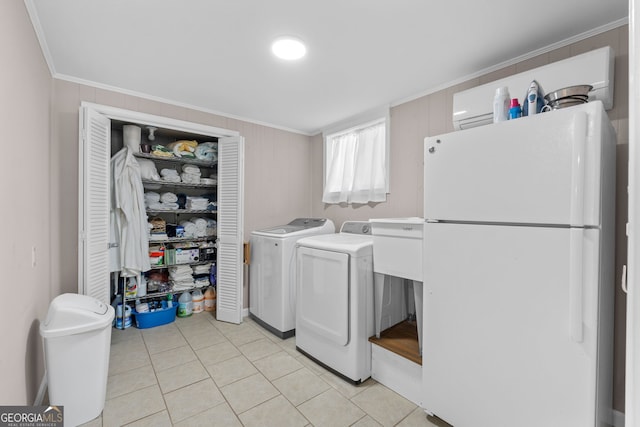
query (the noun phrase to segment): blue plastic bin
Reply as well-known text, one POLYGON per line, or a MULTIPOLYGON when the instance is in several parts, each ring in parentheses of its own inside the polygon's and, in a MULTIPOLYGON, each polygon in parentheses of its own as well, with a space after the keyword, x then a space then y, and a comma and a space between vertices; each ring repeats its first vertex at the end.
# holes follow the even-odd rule
POLYGON ((136 327, 140 329, 150 328, 163 325, 174 322, 176 317, 176 312, 178 304, 174 303, 173 307, 167 307, 166 301, 162 301, 162 309, 157 309, 152 312, 137 313, 134 309, 131 313, 135 316, 136 327))

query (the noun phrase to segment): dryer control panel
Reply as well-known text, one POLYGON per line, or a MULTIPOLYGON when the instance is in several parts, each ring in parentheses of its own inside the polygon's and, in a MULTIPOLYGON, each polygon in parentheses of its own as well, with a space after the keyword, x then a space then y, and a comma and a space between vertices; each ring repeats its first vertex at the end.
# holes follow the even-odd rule
POLYGON ((343 223, 343 224, 340 230, 341 233, 347 233, 365 235, 371 235, 371 229, 370 222, 366 221, 347 221, 343 223))
POLYGON ((318 227, 324 225, 327 220, 326 218, 296 218, 287 225, 294 227, 298 227, 300 229, 304 229, 318 227))

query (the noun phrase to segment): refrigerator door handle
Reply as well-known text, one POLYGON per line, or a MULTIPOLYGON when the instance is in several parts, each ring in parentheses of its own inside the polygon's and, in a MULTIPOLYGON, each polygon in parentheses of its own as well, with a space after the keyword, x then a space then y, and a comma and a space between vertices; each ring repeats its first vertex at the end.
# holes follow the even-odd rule
POLYGON ((569 286, 569 304, 570 326, 570 334, 573 341, 577 343, 583 342, 583 253, 584 229, 572 228, 570 231, 570 247, 569 286))
POLYGON ((584 196, 585 174, 585 155, 588 123, 586 112, 578 112, 573 115, 572 132, 573 130, 572 151, 571 180, 570 215, 570 225, 575 226, 584 226, 584 196))

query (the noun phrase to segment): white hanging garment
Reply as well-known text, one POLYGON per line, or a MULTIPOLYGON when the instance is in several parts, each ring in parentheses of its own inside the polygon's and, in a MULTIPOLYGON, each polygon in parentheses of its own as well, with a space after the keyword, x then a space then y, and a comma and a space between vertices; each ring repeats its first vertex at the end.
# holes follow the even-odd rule
POLYGON ((120 268, 121 276, 126 277, 136 276, 150 269, 148 250, 147 218, 144 200, 144 190, 142 185, 140 167, 130 149, 125 147, 113 156, 111 160, 112 191, 112 210, 115 216, 115 225, 116 233, 119 238, 120 268))

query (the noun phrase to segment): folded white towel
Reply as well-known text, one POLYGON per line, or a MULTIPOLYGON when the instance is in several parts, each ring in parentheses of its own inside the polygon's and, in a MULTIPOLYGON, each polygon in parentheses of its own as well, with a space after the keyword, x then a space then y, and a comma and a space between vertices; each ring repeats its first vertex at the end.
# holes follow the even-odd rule
POLYGON ((183 173, 180 175, 182 182, 186 183, 195 184, 200 184, 200 175, 193 174, 187 173, 183 173))
POLYGON ((175 210, 179 209, 179 205, 176 203, 169 203, 156 202, 152 203, 147 203, 147 208, 153 210, 175 210))
POLYGON ((144 193, 144 196, 145 202, 159 202, 161 197, 159 193, 151 191, 147 191, 149 192, 144 193))
POLYGON ((162 177, 174 176, 178 176, 179 174, 177 170, 175 169, 173 169, 165 168, 161 170, 160 175, 164 176, 162 177))
POLYGON ((208 199, 201 197, 195 197, 187 196, 187 200, 185 206, 186 209, 193 210, 206 210, 209 202, 208 199))
POLYGON ((165 233, 153 233, 155 234, 150 234, 148 237, 150 242, 151 241, 164 241, 168 239, 168 235, 165 233))
POLYGON ((184 236, 187 237, 196 237, 196 231, 197 231, 196 227, 194 223, 190 221, 182 221, 181 220, 180 225, 182 225, 184 229, 184 236))
POLYGON ((203 229, 207 227, 207 220, 203 218, 192 218, 191 221, 195 224, 198 229, 203 229))
POLYGON ((169 182, 177 183, 181 182, 181 178, 178 176, 167 176, 161 178, 162 181, 169 182))
POLYGON ((210 272, 211 264, 212 263, 209 263, 205 264, 192 266, 193 274, 206 274, 210 272))
POLYGON ((199 167, 195 165, 191 165, 187 164, 187 165, 182 166, 182 172, 194 175, 200 176, 201 172, 199 167))
POLYGON ((193 283, 193 279, 192 278, 191 283, 174 283, 173 287, 173 291, 186 291, 191 289, 196 285, 193 283))
POLYGON ((178 201, 178 198, 176 194, 171 192, 165 192, 161 194, 160 199, 163 203, 174 203, 178 201))

